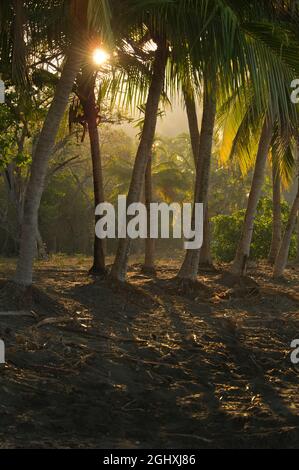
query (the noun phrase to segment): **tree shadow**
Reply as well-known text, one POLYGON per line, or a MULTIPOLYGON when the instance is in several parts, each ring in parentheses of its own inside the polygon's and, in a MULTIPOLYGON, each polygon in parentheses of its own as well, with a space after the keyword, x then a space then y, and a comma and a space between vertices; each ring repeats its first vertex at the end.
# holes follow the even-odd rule
MULTIPOLYGON (((283 427, 296 428, 299 418, 287 407, 276 386, 268 381, 269 364, 273 358, 270 349, 265 352, 258 341, 250 348, 242 331, 231 316, 225 316, 230 304, 216 305, 207 300, 199 302, 176 294, 169 280, 134 278, 129 285, 112 284, 106 280, 94 280, 87 276, 65 273, 64 277, 56 276, 51 288, 64 309, 63 314, 73 316, 77 321, 63 325, 50 325, 40 330, 39 344, 45 344, 45 349, 59 355, 58 366, 50 368, 43 363, 45 355, 34 351, 35 356, 22 367, 10 371, 9 382, 19 381, 10 398, 4 395, 8 408, 15 404, 18 416, 22 416, 31 406, 32 430, 28 432, 31 439, 40 434, 54 440, 57 430, 62 433, 63 440, 76 447, 80 442, 89 442, 90 447, 99 446, 99 440, 112 448, 119 446, 181 448, 249 447, 281 447, 287 442, 279 435, 283 427), (38 387, 29 396, 27 403, 21 398, 32 384, 33 373, 38 387), (260 411, 252 399, 258 395, 260 411)), ((251 334, 259 336, 260 315, 255 315, 247 308, 248 321, 257 321, 251 334)), ((278 324, 270 327, 277 331, 282 327, 278 324)))

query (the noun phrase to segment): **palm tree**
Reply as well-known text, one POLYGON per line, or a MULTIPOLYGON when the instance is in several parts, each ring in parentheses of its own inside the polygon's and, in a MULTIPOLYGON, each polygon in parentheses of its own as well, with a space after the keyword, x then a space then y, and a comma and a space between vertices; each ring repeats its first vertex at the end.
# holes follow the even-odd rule
POLYGON ((20 251, 15 278, 15 282, 19 285, 24 286, 28 286, 32 284, 32 273, 35 250, 35 240, 37 231, 38 217, 38 213, 47 171, 48 162, 55 143, 55 139, 60 125, 61 120, 64 114, 68 103, 68 99, 73 87, 76 77, 80 70, 87 49, 86 45, 87 35, 87 12, 93 12, 95 17, 100 16, 103 25, 103 12, 107 10, 107 5, 105 0, 98 2, 91 0, 83 2, 79 0, 72 0, 71 4, 70 17, 73 34, 66 61, 50 107, 41 132, 34 152, 30 178, 26 193, 20 247, 20 251))
MULTIPOLYGON (((144 191, 145 195, 145 203, 147 210, 147 226, 149 232, 151 225, 150 208, 150 204, 154 202, 153 199, 152 174, 152 163, 153 153, 151 153, 148 162, 146 170, 144 191)), ((155 241, 152 237, 147 237, 145 241, 145 256, 143 268, 142 268, 144 273, 153 275, 156 271, 155 266, 155 241)))
MULTIPOLYGON (((200 45, 195 54, 193 46, 190 53, 193 66, 198 68, 202 74, 206 89, 212 88, 216 89, 216 83, 222 100, 231 100, 233 95, 237 95, 237 99, 248 100, 250 83, 255 102, 255 111, 251 114, 256 116, 265 113, 269 100, 269 96, 281 96, 280 109, 283 118, 290 115, 287 103, 286 84, 288 79, 291 75, 287 73, 281 78, 281 68, 289 70, 284 63, 277 47, 277 39, 273 30, 273 25, 269 23, 269 18, 273 18, 273 6, 263 2, 262 8, 254 8, 246 2, 223 2, 227 4, 225 8, 218 3, 218 9, 210 22, 208 27, 202 35, 200 45), (230 27, 224 26, 230 23, 230 27), (261 33, 263 27, 263 38, 261 33)), ((263 170, 263 165, 266 161, 263 151, 267 150, 267 145, 261 142, 256 171, 256 184, 251 195, 247 223, 243 230, 245 239, 240 242, 240 248, 234 266, 235 271, 243 271, 244 257, 243 250, 249 251, 252 228, 249 222, 253 220, 259 196, 257 192, 259 183, 262 182, 263 170)), ((204 176, 200 174, 202 170, 198 165, 195 198, 195 202, 204 202, 207 210, 208 179, 211 155, 212 141, 211 135, 214 128, 216 108, 206 102, 204 106, 210 108, 207 130, 202 126, 201 136, 204 143, 204 148, 209 149, 209 154, 205 159, 203 166, 204 176)), ((195 251, 187 253, 182 267, 179 273, 179 278, 191 280, 196 279, 199 253, 195 251)), ((293 51, 291 46, 289 53, 283 58, 288 58, 293 67, 293 51)), ((262 135, 264 141, 266 137, 266 128, 262 135)), ((205 213, 205 220, 207 225, 207 213, 205 213)), ((279 113, 276 108, 274 112, 279 113)))
MULTIPOLYGON (((290 105, 289 92, 289 84, 298 69, 298 64, 294 59, 294 51, 298 49, 298 36, 294 35, 294 28, 292 2, 273 2, 270 6, 270 17, 266 15, 266 23, 272 15, 272 22, 263 26, 263 33, 261 33, 262 26, 257 23, 250 28, 257 39, 263 38, 264 45, 258 47, 257 63, 261 63, 265 44, 269 53, 267 60, 270 59, 263 72, 263 65, 258 67, 260 78, 264 76, 264 81, 267 85, 263 93, 263 106, 257 111, 252 112, 257 103, 260 102, 260 97, 259 87, 255 86, 255 102, 251 104, 245 119, 248 123, 252 118, 259 122, 258 115, 265 114, 264 123, 259 143, 253 179, 241 238, 231 270, 235 275, 240 276, 246 274, 247 264, 249 256, 255 216, 259 199, 261 194, 265 171, 266 160, 272 143, 273 149, 277 145, 285 150, 288 146, 290 137, 296 128, 298 120, 297 111, 295 106, 290 105), (286 32, 287 42, 283 40, 282 31, 286 32), (281 48, 279 53, 277 47, 279 37, 281 48)), ((258 79, 253 69, 251 81, 253 83, 258 79)), ((244 128, 238 134, 237 141, 243 132, 244 128)), ((275 197, 278 203, 277 187, 275 197)), ((248 128, 245 134, 249 135, 248 128)), ((275 237, 280 236, 276 233, 275 237)), ((276 170, 276 179, 278 173, 276 170)))
POLYGON ((38 213, 47 171, 47 167, 50 156, 55 143, 55 139, 60 125, 61 120, 68 104, 68 98, 82 63, 83 56, 80 48, 82 40, 73 43, 65 65, 50 108, 38 141, 33 159, 31 170, 31 175, 26 193, 20 245, 20 251, 15 278, 15 282, 22 286, 27 286, 32 284, 32 273, 33 261, 35 253, 35 244, 38 222, 38 213))
POLYGON ((276 154, 272 152, 273 156, 272 161, 272 177, 273 199, 273 219, 272 238, 270 250, 268 258, 269 263, 273 265, 278 254, 281 242, 282 236, 282 222, 281 199, 281 177, 280 173, 279 162, 276 154))
POLYGON ((200 141, 200 135, 198 119, 194 91, 189 81, 188 85, 184 84, 182 88, 186 110, 188 121, 189 131, 193 154, 195 169, 197 165, 197 161, 199 153, 200 141))
POLYGON ((236 255, 231 269, 234 274, 239 275, 245 275, 250 252, 250 248, 253 232, 256 213, 258 204, 261 194, 267 160, 273 135, 273 124, 271 118, 268 114, 264 120, 263 127, 259 143, 251 189, 249 197, 241 239, 239 243, 236 255))
MULTIPOLYGON (((95 90, 97 73, 89 67, 84 67, 81 77, 78 80, 78 86, 77 91, 84 113, 84 118, 87 124, 91 151, 93 175, 94 195, 94 203, 96 208, 101 203, 105 202, 101 154, 98 125, 99 113, 96 101, 95 90)), ((96 275, 102 275, 106 273, 105 258, 105 252, 104 241, 95 236, 94 242, 93 263, 90 273, 96 275)), ((97 215, 95 218, 95 225, 98 221, 97 215)))
MULTIPOLYGON (((297 61, 293 48, 290 55, 285 53, 287 40, 281 44, 274 35, 270 25, 265 22, 254 24, 251 20, 252 3, 256 5, 262 4, 262 20, 267 2, 236 2, 217 0, 209 3, 205 0, 183 1, 145 0, 141 3, 134 0, 125 0, 121 2, 112 1, 113 9, 118 11, 117 20, 117 27, 126 28, 126 35, 143 37, 145 28, 149 36, 157 45, 154 55, 150 90, 149 89, 144 126, 138 150, 129 193, 128 203, 139 201, 154 137, 159 103, 164 83, 166 66, 170 49, 174 62, 180 65, 184 62, 186 54, 194 61, 196 71, 205 85, 206 128, 210 128, 209 132, 202 130, 203 153, 210 153, 214 126, 216 105, 212 93, 213 80, 208 72, 207 62, 210 66, 211 46, 215 47, 214 55, 218 59, 212 64, 213 71, 228 94, 241 83, 246 84, 249 76, 256 92, 257 108, 264 113, 269 103, 269 97, 282 96, 281 90, 286 83, 278 72, 278 67, 285 67, 286 60, 297 61), (265 79, 270 78, 270 86, 265 85, 265 79), (276 61, 272 58, 274 50, 276 61), (258 43, 257 51, 253 51, 258 43), (207 24, 209 28, 206 35, 207 24)), ((37 227, 37 217, 49 156, 76 76, 80 68, 85 50, 84 34, 79 26, 86 30, 87 7, 93 19, 92 26, 97 28, 101 24, 107 24, 107 6, 105 1, 88 0, 72 0, 73 17, 79 21, 76 25, 78 37, 74 39, 57 89, 34 154, 31 177, 26 196, 20 257, 16 277, 17 283, 27 285, 32 282, 33 243, 37 227)), ((120 242, 114 266, 112 270, 112 277, 121 281, 125 280, 130 245, 130 241, 126 239, 120 242)), ((209 164, 208 157, 198 167, 195 199, 207 199, 209 164)), ((285 104, 282 99, 278 106, 286 122, 288 117, 285 104)), ((193 278, 193 272, 188 269, 185 276, 193 278)), ((270 7, 288 2, 272 2, 270 7)))
POLYGON ((281 278, 287 265, 291 241, 291 238, 294 232, 296 225, 297 218, 299 209, 299 142, 297 138, 296 140, 297 168, 296 181, 298 181, 298 190, 295 197, 285 231, 275 260, 273 272, 273 278, 281 278))
MULTIPOLYGON (((198 124, 198 120, 196 106, 194 97, 194 93, 189 82, 189 87, 183 85, 183 92, 186 109, 188 120, 189 130, 195 166, 195 169, 197 166, 197 160, 200 154, 200 142, 201 138, 198 124)), ((200 250, 199 261, 199 267, 203 267, 205 269, 211 269, 213 266, 211 251, 211 230, 209 216, 208 203, 206 203, 205 213, 204 217, 203 238, 203 245, 200 250)), ((199 180, 201 180, 201 176, 199 176, 199 180)), ((205 183, 208 185, 208 182, 205 183)))
MULTIPOLYGON (((212 79, 209 84, 205 79, 204 86, 203 111, 202 125, 200 137, 199 150, 196 165, 196 173, 195 194, 194 203, 201 203, 205 206, 208 200, 208 196, 209 180, 211 161, 212 148, 216 115, 216 98, 215 93, 216 85, 216 81, 212 79)), ((178 277, 181 279, 195 280, 197 276, 200 256, 200 250, 188 250, 186 254, 185 259, 179 272, 178 277)), ((205 219, 207 216, 207 212, 205 212, 205 219)))
POLYGON ((274 278, 278 278, 282 277, 285 269, 287 265, 290 245, 292 235, 294 231, 296 224, 297 217, 299 209, 299 192, 298 190, 296 197, 292 206, 290 215, 284 235, 281 244, 277 257, 275 261, 273 275, 274 278))
POLYGON ((200 249, 199 260, 199 269, 208 271, 215 271, 213 262, 211 244, 212 242, 211 223, 209 212, 209 207, 207 202, 205 209, 204 217, 203 236, 204 237, 203 242, 202 248, 200 249))
MULTIPOLYGON (((153 202, 153 183, 152 179, 154 150, 155 144, 153 144, 148 160, 148 163, 146 169, 144 187, 144 196, 145 204, 147 211, 147 230, 149 234, 151 231, 151 226, 150 207, 153 202)), ((144 263, 142 267, 142 271, 148 275, 156 275, 155 262, 155 240, 148 236, 145 241, 145 252, 144 263)), ((139 138, 141 137, 144 124, 144 117, 137 120, 136 127, 140 128, 139 138)), ((140 112, 144 115, 145 111, 145 106, 141 105, 139 108, 140 112)), ((163 111, 158 110, 157 116, 161 118, 164 114, 163 111)))
POLYGON ((296 235, 297 237, 297 254, 295 262, 297 266, 299 263, 299 218, 298 216, 297 225, 296 235))
MULTIPOLYGON (((194 52, 197 47, 200 51, 202 47, 198 32, 204 29, 211 19, 222 5, 220 1, 216 1, 216 7, 209 2, 203 0, 199 2, 197 0, 191 1, 170 2, 161 0, 157 8, 156 1, 143 2, 148 4, 148 8, 143 10, 143 17, 146 18, 145 22, 150 25, 152 30, 158 30, 158 35, 162 31, 165 38, 171 46, 171 64, 169 82, 167 80, 167 86, 171 81, 172 85, 169 88, 173 91, 176 87, 182 76, 185 72, 186 56, 190 56, 190 48, 194 52)), ((128 203, 139 201, 140 195, 140 188, 143 181, 146 170, 150 147, 147 144, 147 155, 144 151, 143 136, 142 134, 141 144, 138 151, 134 168, 131 186, 129 193, 128 203)), ((120 240, 115 262, 111 274, 113 278, 121 281, 125 281, 130 247, 130 240, 120 240)), ((156 126, 157 116, 151 116, 147 113, 157 113, 158 105, 160 97, 156 93, 155 102, 155 109, 149 106, 153 98, 153 86, 151 86, 148 98, 146 118, 145 123, 151 121, 156 126)), ((165 69, 167 61, 165 57, 166 46, 164 44, 164 50, 163 70, 159 66, 159 84, 160 96, 162 91, 165 73, 165 69)), ((155 66, 159 65, 162 59, 158 59, 161 53, 161 42, 156 52, 155 66)), ((155 129, 151 125, 151 146, 153 141, 155 129)), ((202 64, 202 57, 196 53, 195 55, 198 59, 198 63, 202 64)), ((149 133, 146 124, 143 129, 143 134, 149 133)), ((157 81, 154 70, 152 84, 157 81)))
MULTIPOLYGON (((127 200, 128 205, 140 201, 141 193, 145 178, 149 157, 151 153, 155 134, 158 115, 159 105, 164 83, 166 66, 168 58, 168 46, 165 37, 157 37, 155 40, 157 44, 157 48, 154 61, 152 78, 145 110, 144 123, 133 171, 130 187, 127 200)), ((126 278, 127 265, 129 256, 131 242, 128 237, 120 240, 114 264, 111 273, 111 277, 118 281, 124 282, 126 278)))

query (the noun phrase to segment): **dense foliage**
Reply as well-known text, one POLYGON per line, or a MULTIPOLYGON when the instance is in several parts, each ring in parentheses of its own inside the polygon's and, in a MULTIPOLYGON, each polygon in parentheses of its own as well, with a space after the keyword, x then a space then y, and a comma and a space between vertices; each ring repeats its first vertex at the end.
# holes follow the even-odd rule
MULTIPOLYGON (((215 258, 220 261, 227 262, 231 262, 234 258, 238 242, 241 236, 245 213, 245 210, 239 210, 229 215, 220 215, 213 217, 212 221, 213 231, 213 238, 212 247, 215 258)), ((257 215, 255 221, 251 250, 251 256, 252 260, 267 259, 272 239, 273 209, 273 204, 271 199, 265 197, 259 203, 257 215)), ((288 203, 284 201, 282 204, 282 213, 283 225, 285 229, 289 217, 290 209, 288 203)), ((292 239, 290 249, 290 258, 294 259, 297 252, 297 238, 294 232, 292 239)))

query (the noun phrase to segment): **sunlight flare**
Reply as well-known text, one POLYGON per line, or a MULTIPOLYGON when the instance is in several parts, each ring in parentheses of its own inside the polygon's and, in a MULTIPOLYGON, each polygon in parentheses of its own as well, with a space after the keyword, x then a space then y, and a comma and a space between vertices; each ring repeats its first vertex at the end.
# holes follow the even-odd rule
POLYGON ((110 56, 104 49, 100 48, 96 48, 93 52, 92 57, 93 55, 93 62, 97 65, 104 65, 109 60, 110 56))

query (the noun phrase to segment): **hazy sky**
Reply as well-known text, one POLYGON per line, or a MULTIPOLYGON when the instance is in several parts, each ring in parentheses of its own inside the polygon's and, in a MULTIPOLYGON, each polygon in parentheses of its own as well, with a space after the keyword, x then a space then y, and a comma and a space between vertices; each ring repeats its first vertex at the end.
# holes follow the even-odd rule
MULTIPOLYGON (((184 132, 188 132, 188 124, 185 110, 180 106, 175 106, 172 111, 169 107, 166 111, 166 115, 163 119, 159 119, 158 121, 157 134, 163 135, 171 137, 175 136, 184 132)), ((138 132, 136 128, 134 128, 134 124, 124 124, 123 128, 130 136, 134 137, 138 132)))

